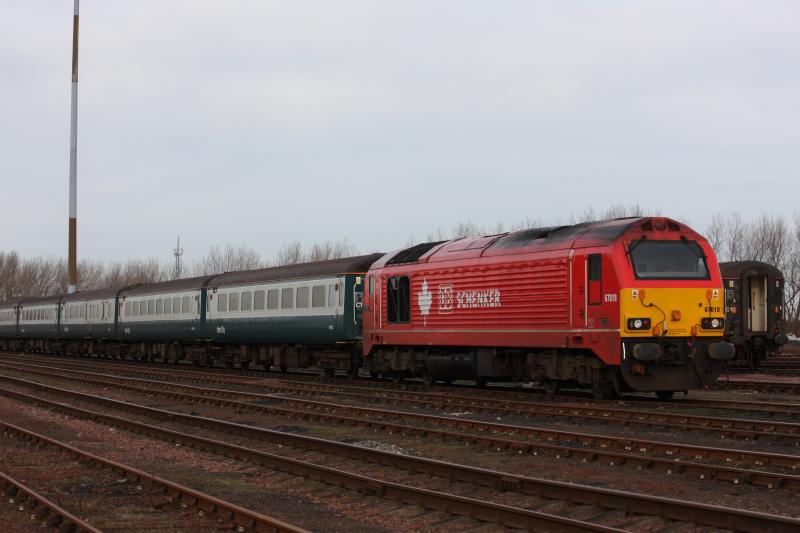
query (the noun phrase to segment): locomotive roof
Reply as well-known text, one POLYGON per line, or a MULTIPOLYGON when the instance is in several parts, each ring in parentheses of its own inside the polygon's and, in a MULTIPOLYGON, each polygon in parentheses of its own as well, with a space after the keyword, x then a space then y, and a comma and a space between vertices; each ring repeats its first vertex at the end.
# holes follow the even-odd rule
POLYGON ((282 266, 253 270, 226 273, 215 277, 210 285, 217 286, 244 284, 250 283, 335 275, 346 273, 366 273, 373 263, 385 254, 379 253, 367 255, 282 266))
MULTIPOLYGON (((560 249, 573 247, 579 240, 582 246, 590 246, 606 244, 615 241, 630 229, 639 224, 645 225, 652 217, 631 217, 602 221, 587 222, 571 225, 557 226, 525 229, 496 235, 476 237, 467 237, 453 240, 419 244, 387 255, 375 266, 379 267, 412 262, 446 260, 448 252, 469 252, 491 255, 501 255, 523 250, 529 247, 560 249)), ((664 221, 671 231, 678 231, 686 227, 668 218, 656 217, 664 221)))
POLYGON ((783 279, 783 272, 776 267, 767 263, 755 261, 734 261, 732 262, 725 262, 719 263, 721 273, 724 278, 739 278, 746 274, 765 275, 783 279))

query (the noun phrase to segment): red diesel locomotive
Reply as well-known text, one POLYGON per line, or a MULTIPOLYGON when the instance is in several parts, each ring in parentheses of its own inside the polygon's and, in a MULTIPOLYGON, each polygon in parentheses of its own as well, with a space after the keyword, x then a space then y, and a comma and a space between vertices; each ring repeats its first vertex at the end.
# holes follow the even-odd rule
POLYGON ((474 379, 483 384, 490 380, 538 380, 552 393, 564 385, 589 387, 598 398, 626 391, 655 391, 659 397, 668 398, 676 391, 700 388, 715 382, 726 361, 734 356, 734 346, 722 340, 725 326, 723 287, 715 254, 705 239, 689 227, 666 217, 631 218, 548 228, 530 229, 499 235, 423 244, 383 256, 368 270, 363 297, 363 349, 365 366, 373 373, 398 378, 420 376, 427 382, 474 379))

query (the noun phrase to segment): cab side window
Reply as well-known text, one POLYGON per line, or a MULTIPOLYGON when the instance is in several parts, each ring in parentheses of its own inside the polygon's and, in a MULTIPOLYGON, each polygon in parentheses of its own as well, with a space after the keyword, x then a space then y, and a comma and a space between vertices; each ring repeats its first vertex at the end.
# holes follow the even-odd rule
POLYGON ((588 263, 587 267, 588 271, 588 282, 589 286, 588 299, 590 305, 597 305, 602 303, 602 273, 601 254, 590 254, 588 257, 588 263))

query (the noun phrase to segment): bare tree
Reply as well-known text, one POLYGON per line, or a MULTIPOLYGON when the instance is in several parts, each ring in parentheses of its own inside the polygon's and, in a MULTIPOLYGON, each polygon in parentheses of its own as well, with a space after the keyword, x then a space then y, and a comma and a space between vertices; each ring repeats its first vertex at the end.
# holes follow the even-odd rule
POLYGON ((284 243, 276 256, 274 263, 278 266, 290 265, 303 262, 303 257, 304 257, 302 245, 299 241, 293 241, 288 243, 284 243))
POLYGON ((764 214, 752 221, 745 221, 740 214, 734 213, 727 216, 716 214, 712 217, 712 222, 706 233, 720 261, 740 261, 745 260, 765 262, 777 267, 783 272, 785 280, 784 291, 784 317, 790 323, 792 328, 796 328, 800 319, 800 214, 796 214, 791 225, 784 216, 764 214))
POLYGON ((255 269, 264 266, 258 253, 245 245, 235 247, 230 244, 226 244, 224 248, 215 245, 211 246, 207 254, 195 263, 193 270, 195 275, 203 275, 220 274, 224 272, 255 269))

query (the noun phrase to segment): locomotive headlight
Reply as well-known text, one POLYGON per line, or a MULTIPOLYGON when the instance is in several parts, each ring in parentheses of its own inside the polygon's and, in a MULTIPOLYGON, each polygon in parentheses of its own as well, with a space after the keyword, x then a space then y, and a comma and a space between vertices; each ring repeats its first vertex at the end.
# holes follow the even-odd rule
POLYGON ((627 320, 627 330, 645 330, 650 329, 651 325, 651 320, 648 318, 632 318, 627 320))
POLYGON ((724 320, 719 318, 701 318, 701 327, 704 329, 722 329, 724 326, 724 320))

